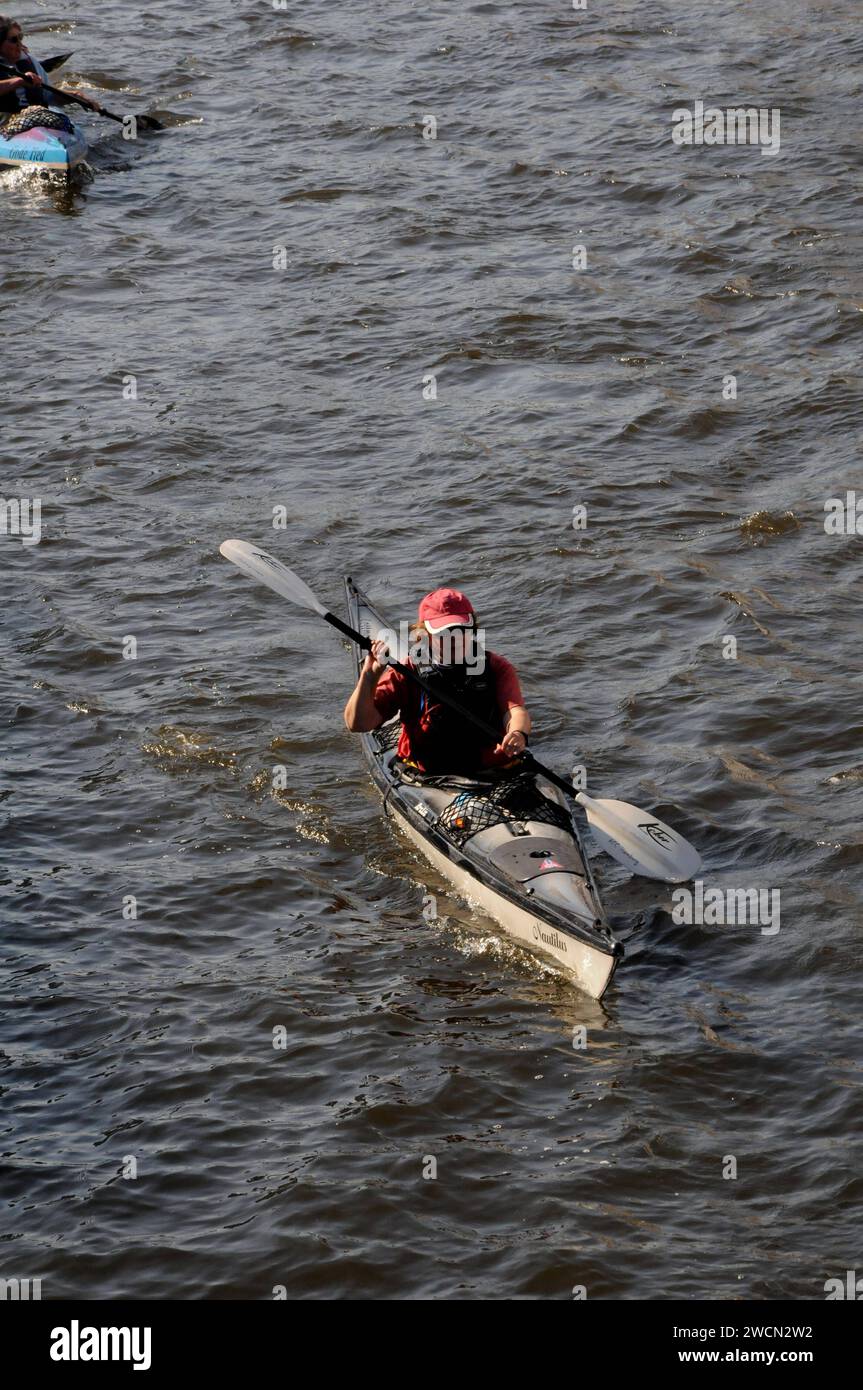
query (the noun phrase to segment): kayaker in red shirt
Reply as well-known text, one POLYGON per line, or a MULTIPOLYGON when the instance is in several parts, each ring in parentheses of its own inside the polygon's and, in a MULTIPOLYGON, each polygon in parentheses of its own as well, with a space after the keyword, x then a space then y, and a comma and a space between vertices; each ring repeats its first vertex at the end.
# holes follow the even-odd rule
POLYGON ((408 662, 429 680, 500 732, 494 744, 475 727, 441 701, 435 701, 408 677, 385 664, 386 644, 375 640, 343 713, 349 731, 368 733, 398 714, 403 722, 397 751, 399 758, 425 772, 467 774, 508 764, 525 751, 531 724, 515 668, 506 658, 482 648, 474 609, 464 594, 451 588, 440 588, 427 595, 419 605, 418 624, 410 637, 419 659, 408 662))

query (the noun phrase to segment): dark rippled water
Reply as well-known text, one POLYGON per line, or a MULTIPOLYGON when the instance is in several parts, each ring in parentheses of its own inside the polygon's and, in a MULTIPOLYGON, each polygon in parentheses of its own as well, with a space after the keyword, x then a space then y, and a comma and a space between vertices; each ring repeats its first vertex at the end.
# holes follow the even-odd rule
POLYGON ((732 5, 407 4, 149 6, 145 33, 114 0, 67 24, 48 13, 25 24, 36 54, 76 50, 70 68, 116 109, 159 112, 167 131, 133 144, 91 121, 93 180, 66 196, 2 175, 3 496, 42 498, 42 543, 3 535, 3 910, 2 1276, 43 1278, 43 1297, 301 1297, 568 1298, 578 1284, 593 1298, 822 1299, 824 1280, 859 1266, 861 1202, 861 536, 825 534, 824 500, 863 490, 861 439, 860 36, 852 3, 732 5), (340 716, 350 664, 334 637, 229 569, 217 545, 235 534, 271 548, 335 606, 347 570, 396 616, 442 581, 468 589, 497 647, 519 663, 545 758, 563 768, 585 761, 591 789, 647 805, 699 843, 707 884, 781 889, 781 931, 673 924, 670 890, 596 861, 627 959, 601 1006, 505 944, 392 838, 340 716), (782 150, 672 145, 671 110, 694 100, 781 108, 782 150), (420 911, 430 881, 448 920, 429 925, 420 911), (273 765, 288 768, 287 790, 270 792, 273 765))

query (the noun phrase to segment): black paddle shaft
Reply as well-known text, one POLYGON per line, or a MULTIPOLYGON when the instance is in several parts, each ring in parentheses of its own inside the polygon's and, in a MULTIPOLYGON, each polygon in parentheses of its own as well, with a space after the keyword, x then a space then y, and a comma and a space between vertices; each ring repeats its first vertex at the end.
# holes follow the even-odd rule
MULTIPOLYGON (((465 707, 447 692, 431 684, 412 667, 399 662, 391 661, 392 668, 410 679, 434 699, 448 705, 455 712, 479 729, 497 743, 499 739, 499 732, 465 707)), ((573 785, 538 761, 528 750, 521 755, 522 764, 543 776, 570 797, 574 797, 573 785)), ((332 613, 327 612, 323 615, 325 620, 365 651, 371 652, 373 642, 332 613)))

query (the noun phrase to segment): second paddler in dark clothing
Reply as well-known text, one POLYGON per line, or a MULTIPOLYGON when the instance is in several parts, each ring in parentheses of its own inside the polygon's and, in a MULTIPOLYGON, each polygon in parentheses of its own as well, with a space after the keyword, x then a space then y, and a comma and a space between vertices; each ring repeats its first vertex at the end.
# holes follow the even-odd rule
MULTIPOLYGON (((0 120, 29 106, 50 106, 65 105, 63 88, 46 93, 42 85, 48 76, 38 62, 30 54, 25 46, 22 28, 18 22, 0 15, 0 61, 16 69, 20 76, 8 78, 0 77, 0 120)), ((83 101, 96 112, 101 110, 99 103, 76 91, 73 95, 83 101)))

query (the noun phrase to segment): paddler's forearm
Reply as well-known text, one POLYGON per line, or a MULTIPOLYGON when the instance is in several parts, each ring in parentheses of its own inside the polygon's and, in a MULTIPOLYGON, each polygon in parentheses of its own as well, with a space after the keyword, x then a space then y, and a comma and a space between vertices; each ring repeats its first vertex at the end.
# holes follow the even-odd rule
POLYGON ((532 723, 530 715, 526 707, 516 706, 511 708, 507 716, 506 733, 519 732, 527 736, 531 733, 532 723))
POLYGON ((374 694, 382 672, 372 672, 364 669, 361 673, 358 682, 345 707, 344 720, 347 727, 351 732, 369 732, 378 727, 381 722, 381 717, 374 701, 374 694))

